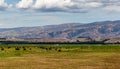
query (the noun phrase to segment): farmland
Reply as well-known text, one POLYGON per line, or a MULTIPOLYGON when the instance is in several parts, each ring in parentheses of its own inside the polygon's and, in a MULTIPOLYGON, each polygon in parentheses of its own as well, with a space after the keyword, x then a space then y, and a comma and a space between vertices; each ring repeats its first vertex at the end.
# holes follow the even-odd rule
POLYGON ((0 69, 119 69, 120 67, 120 45, 118 44, 1 44, 0 47, 0 69))

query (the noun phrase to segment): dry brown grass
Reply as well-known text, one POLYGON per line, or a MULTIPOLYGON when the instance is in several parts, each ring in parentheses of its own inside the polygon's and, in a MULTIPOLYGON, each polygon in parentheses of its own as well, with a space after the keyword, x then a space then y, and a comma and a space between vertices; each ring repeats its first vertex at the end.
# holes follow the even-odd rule
POLYGON ((0 60, 0 69, 120 69, 120 54, 118 53, 83 53, 69 54, 59 53, 55 54, 56 53, 52 54, 27 54, 20 57, 9 57, 3 60, 0 60))

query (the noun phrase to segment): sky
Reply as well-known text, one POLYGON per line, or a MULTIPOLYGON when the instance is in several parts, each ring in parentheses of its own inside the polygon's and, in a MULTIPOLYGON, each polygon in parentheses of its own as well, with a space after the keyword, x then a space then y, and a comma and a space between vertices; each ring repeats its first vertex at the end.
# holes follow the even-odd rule
POLYGON ((105 21, 109 20, 111 21, 116 20, 120 20, 120 1, 118 0, 0 0, 0 28, 7 28, 20 27, 39 26, 59 24, 68 23, 89 23, 99 21, 105 21))

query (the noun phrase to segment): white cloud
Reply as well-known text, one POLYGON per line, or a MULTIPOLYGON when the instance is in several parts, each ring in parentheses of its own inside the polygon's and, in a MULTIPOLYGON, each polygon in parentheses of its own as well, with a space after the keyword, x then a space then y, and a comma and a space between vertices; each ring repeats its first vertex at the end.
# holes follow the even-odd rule
POLYGON ((104 8, 102 9, 109 11, 113 11, 120 12, 120 6, 114 5, 109 5, 111 6, 107 6, 104 8))
POLYGON ((45 7, 45 8, 49 8, 56 7, 63 8, 67 6, 73 6, 75 4, 70 0, 36 0, 35 5, 34 3, 33 8, 37 9, 45 7))
POLYGON ((47 12, 52 11, 56 11, 54 12, 59 11, 68 11, 73 9, 73 10, 77 7, 79 6, 76 4, 79 4, 70 0, 36 0, 35 4, 33 5, 32 9, 46 12, 49 11, 47 12))
POLYGON ((20 1, 16 4, 16 6, 17 8, 22 9, 30 9, 35 11, 48 12, 85 12, 83 11, 89 8, 94 8, 99 7, 103 4, 96 2, 88 2, 84 0, 33 0, 35 1, 31 0, 22 0, 20 1))
POLYGON ((90 7, 98 7, 102 6, 102 3, 98 2, 90 2, 85 4, 87 5, 85 6, 90 7))
POLYGON ((33 3, 33 0, 20 0, 22 1, 18 1, 20 2, 16 4, 16 7, 20 9, 27 9, 31 7, 33 3))
POLYGON ((108 1, 104 0, 23 0, 19 1, 16 5, 16 6, 18 9, 22 9, 29 10, 27 9, 40 12, 87 12, 95 9, 96 8, 101 9, 101 10, 105 8, 106 8, 107 11, 111 11, 110 10, 109 8, 111 8, 112 11, 119 11, 119 6, 115 6, 117 5, 120 5, 120 4, 119 0, 106 0, 108 1), (114 6, 112 6, 113 4, 114 6))
POLYGON ((5 10, 7 8, 11 7, 13 5, 9 4, 8 4, 4 1, 6 0, 0 0, 0 10, 5 10))

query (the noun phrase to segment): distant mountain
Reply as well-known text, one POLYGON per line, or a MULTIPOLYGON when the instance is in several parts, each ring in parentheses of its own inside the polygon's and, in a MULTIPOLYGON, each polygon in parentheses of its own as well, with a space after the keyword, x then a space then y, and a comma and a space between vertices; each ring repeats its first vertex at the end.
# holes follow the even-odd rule
POLYGON ((80 23, 70 23, 66 24, 54 25, 41 26, 33 27, 27 27, 11 28, 5 28, 0 29, 0 38, 8 38, 23 39, 69 39, 81 37, 99 38, 116 38, 120 37, 120 20, 116 20, 118 21, 108 21, 96 22, 84 24, 80 23))

